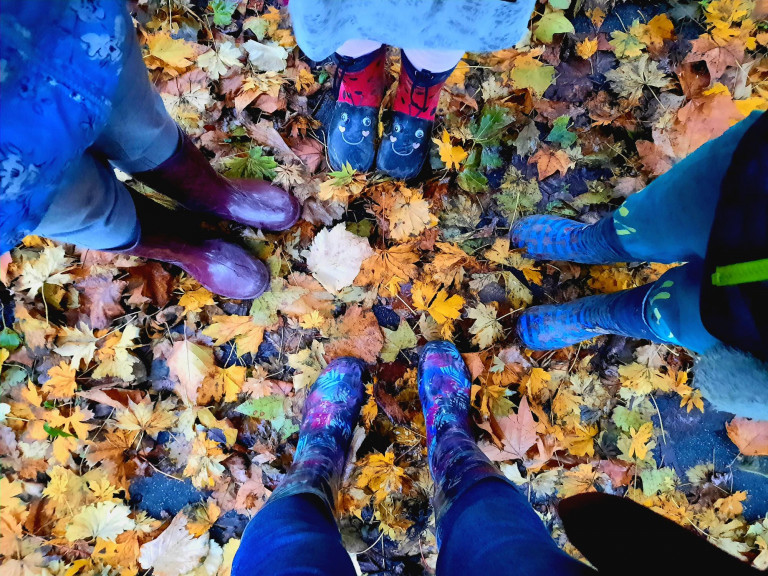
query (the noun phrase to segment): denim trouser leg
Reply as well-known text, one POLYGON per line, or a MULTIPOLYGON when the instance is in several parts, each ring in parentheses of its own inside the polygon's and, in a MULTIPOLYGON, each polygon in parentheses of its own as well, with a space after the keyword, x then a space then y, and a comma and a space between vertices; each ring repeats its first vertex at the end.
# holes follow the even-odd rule
POLYGON ((269 502, 249 523, 242 537, 241 543, 233 562, 232 576, 355 576, 356 572, 349 556, 342 545, 340 534, 331 512, 319 497, 309 494, 297 494, 269 502))
POLYGON ((140 48, 129 16, 127 16, 129 34, 124 65, 112 105, 112 112, 105 128, 100 134, 93 147, 122 171, 131 174, 153 169, 165 161, 177 150, 180 139, 179 127, 167 112, 160 96, 149 81, 148 72, 143 61, 140 48))
POLYGON ((483 576, 512 574, 523 576, 565 576, 595 574, 594 570, 570 556, 559 548, 525 497, 515 488, 502 480, 490 478, 479 482, 461 495, 441 519, 442 545, 439 551, 436 576, 483 576))
POLYGON ((78 163, 70 167, 62 184, 41 222, 33 232, 37 235, 97 250, 114 250, 132 247, 138 240, 140 229, 134 204, 128 189, 116 178, 113 169, 89 153, 85 153, 78 163))
POLYGON ((116 179, 113 171, 102 158, 130 173, 152 169, 168 159, 177 149, 180 139, 179 128, 165 110, 161 99, 150 83, 130 18, 126 11, 128 38, 126 45, 126 58, 119 81, 109 122, 94 144, 78 163, 70 167, 46 214, 34 233, 38 235, 98 250, 115 250, 131 247, 139 239, 140 229, 133 201, 127 188, 116 179))

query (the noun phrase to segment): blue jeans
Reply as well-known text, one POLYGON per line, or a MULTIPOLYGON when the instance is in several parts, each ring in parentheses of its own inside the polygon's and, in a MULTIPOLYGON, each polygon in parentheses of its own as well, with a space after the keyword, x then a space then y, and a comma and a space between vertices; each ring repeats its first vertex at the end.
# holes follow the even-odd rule
POLYGON ((125 43, 125 60, 112 103, 112 111, 107 124, 94 143, 78 161, 68 168, 47 212, 33 234, 98 250, 129 248, 138 240, 139 226, 134 204, 128 189, 116 178, 110 163, 128 173, 137 173, 155 168, 166 160, 176 151, 180 139, 179 128, 166 111, 160 96, 151 85, 131 20, 125 13, 128 37, 125 43))
POLYGON ((670 270, 654 283, 645 303, 644 311, 651 330, 662 340, 702 353, 720 343, 704 328, 699 308, 704 262, 708 243, 721 193, 722 182, 737 146, 744 134, 760 116, 761 112, 755 112, 728 130, 720 137, 705 144, 639 192, 629 197, 613 214, 614 224, 621 245, 635 260, 666 263, 687 262, 687 264, 670 270))
MULTIPOLYGON (((489 576, 494 574, 547 575, 564 576, 594 574, 594 570, 571 557, 557 546, 525 497, 517 490, 502 480, 491 478, 479 482, 464 492, 440 519, 443 541, 438 557, 437 572, 438 576, 489 576)), ((355 576, 355 569, 341 542, 341 537, 331 511, 317 496, 300 494, 271 501, 251 520, 244 533, 233 563, 232 576, 355 576)))

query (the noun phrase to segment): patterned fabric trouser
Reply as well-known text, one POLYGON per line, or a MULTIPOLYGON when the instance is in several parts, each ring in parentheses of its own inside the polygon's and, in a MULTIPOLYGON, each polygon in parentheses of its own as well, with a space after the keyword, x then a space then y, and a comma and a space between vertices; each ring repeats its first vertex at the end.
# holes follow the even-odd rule
POLYGON ((120 77, 109 122, 94 144, 80 160, 69 168, 49 209, 33 234, 98 250, 128 248, 137 242, 140 231, 135 208, 128 189, 116 178, 110 163, 128 173, 135 173, 155 168, 175 153, 180 140, 179 127, 166 111, 161 98, 151 85, 130 18, 126 16, 128 35, 126 46, 126 59, 120 77))
POLYGON ((759 112, 753 114, 730 129, 722 136, 702 146, 639 192, 629 197, 613 214, 615 228, 622 246, 635 260, 665 263, 688 262, 666 272, 653 286, 646 299, 644 310, 649 326, 661 340, 682 346, 701 353, 720 343, 704 328, 699 308, 701 287, 703 280, 703 265, 721 191, 721 184, 737 146, 744 134, 759 117, 759 112))

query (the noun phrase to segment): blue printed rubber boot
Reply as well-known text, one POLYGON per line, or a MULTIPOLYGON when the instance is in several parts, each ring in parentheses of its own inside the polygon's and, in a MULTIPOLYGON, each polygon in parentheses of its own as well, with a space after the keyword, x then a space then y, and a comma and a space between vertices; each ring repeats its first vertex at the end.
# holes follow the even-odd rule
MULTIPOLYGON (((433 505, 437 519, 442 517, 461 494, 479 481, 490 478, 506 479, 478 447, 471 430, 469 414, 471 381, 467 367, 458 350, 451 342, 435 341, 427 343, 422 350, 418 367, 418 385, 426 426, 429 465, 435 486, 433 505)), ((438 531, 438 542, 442 536, 438 531)))
POLYGON ((347 165, 360 172, 367 172, 372 166, 374 161, 379 109, 386 89, 386 47, 382 47, 369 54, 356 58, 334 54, 337 67, 336 77, 337 101, 328 128, 327 146, 330 166, 335 170, 341 170, 347 165))
POLYGON ((538 260, 554 260, 593 264, 603 264, 633 261, 633 257, 622 248, 613 223, 613 217, 609 214, 596 223, 590 225, 559 217, 547 215, 534 215, 523 218, 514 223, 509 234, 512 246, 525 249, 529 257, 538 260))
POLYGON ((652 283, 641 287, 605 295, 598 295, 582 298, 563 304, 534 306, 524 311, 518 319, 517 334, 527 348, 534 350, 551 350, 567 347, 599 335, 613 334, 659 342, 663 341, 649 328, 645 314, 645 300, 653 285, 652 283))
POLYGON ((364 363, 356 358, 344 357, 333 360, 321 373, 310 389, 305 402, 298 443, 292 466, 270 497, 268 504, 276 499, 301 493, 314 493, 328 504, 330 510, 334 511, 346 458, 352 436, 365 396, 365 387, 362 381, 364 363))
POLYGON ((429 155, 431 135, 441 91, 453 69, 443 72, 435 73, 425 70, 417 70, 407 57, 406 53, 402 51, 402 62, 398 88, 394 98, 392 111, 385 116, 384 132, 377 156, 377 169, 394 178, 405 180, 413 179, 419 175, 429 155))

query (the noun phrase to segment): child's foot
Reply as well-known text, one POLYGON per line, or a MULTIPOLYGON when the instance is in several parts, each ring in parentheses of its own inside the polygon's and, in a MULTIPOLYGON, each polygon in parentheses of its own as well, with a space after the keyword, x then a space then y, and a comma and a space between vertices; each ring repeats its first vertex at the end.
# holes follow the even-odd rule
POLYGON ((391 114, 386 124, 377 158, 377 168, 395 178, 406 180, 416 177, 420 172, 429 154, 432 128, 441 90, 453 70, 437 73, 432 73, 426 70, 417 70, 403 51, 400 79, 391 114))
POLYGON ((385 91, 385 74, 386 48, 383 46, 375 51, 358 58, 336 55, 337 71, 338 97, 328 129, 328 155, 331 167, 335 170, 342 170, 348 163, 354 170, 367 171, 371 168, 375 155, 375 142, 379 108, 385 91))
POLYGON ((429 466, 435 483, 435 494, 434 507, 438 516, 442 515, 456 498, 477 482, 490 477, 503 478, 478 447, 471 431, 469 417, 471 381, 468 370, 459 352, 451 342, 435 341, 427 344, 422 351, 418 369, 419 392, 426 425, 429 466))
POLYGON ((275 490, 270 499, 301 493, 313 493, 320 496, 333 510, 353 431, 358 419, 366 390, 362 381, 363 362, 357 358, 345 357, 333 360, 323 371, 312 386, 306 399, 297 448, 292 466, 281 483, 275 490))
POLYGON ((636 338, 646 339, 659 342, 659 337, 650 329, 645 316, 645 300, 653 284, 648 284, 641 287, 604 295, 598 295, 582 298, 563 304, 534 306, 524 311, 518 319, 517 334, 527 348, 534 350, 551 350, 566 347, 605 334, 616 334, 636 338))
POLYGON ((514 223, 509 234, 513 247, 525 249, 528 256, 535 259, 548 260, 557 260, 596 264, 632 261, 632 257, 622 248, 615 229, 612 216, 608 215, 596 223, 589 225, 572 220, 550 215, 533 215, 521 219, 514 223))

